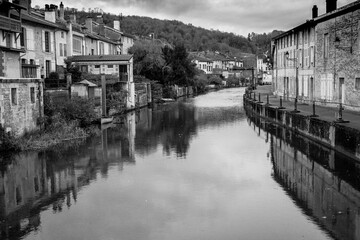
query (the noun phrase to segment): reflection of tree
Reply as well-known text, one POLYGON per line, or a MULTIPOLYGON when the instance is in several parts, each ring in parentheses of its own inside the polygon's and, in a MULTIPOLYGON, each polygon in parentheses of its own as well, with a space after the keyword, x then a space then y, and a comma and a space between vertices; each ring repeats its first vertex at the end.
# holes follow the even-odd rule
POLYGON ((164 105, 152 112, 151 126, 149 128, 141 126, 138 127, 136 133, 136 150, 142 153, 148 152, 156 148, 159 143, 162 143, 164 150, 168 156, 173 149, 179 157, 185 156, 188 150, 191 137, 195 135, 197 126, 194 108, 186 105, 180 102, 174 104, 164 105))
MULTIPOLYGON (((155 151, 159 143, 161 143, 166 154, 170 155, 172 150, 174 150, 178 157, 185 157, 189 147, 191 138, 197 134, 198 129, 224 125, 235 122, 244 117, 244 114, 240 106, 211 108, 197 108, 193 105, 185 102, 179 102, 167 105, 159 106, 159 109, 154 109, 151 119, 146 120, 151 123, 150 127, 145 124, 138 124, 136 132, 136 151, 141 154, 147 154, 151 151, 155 151)), ((139 112, 140 118, 144 118, 141 111, 139 112)))

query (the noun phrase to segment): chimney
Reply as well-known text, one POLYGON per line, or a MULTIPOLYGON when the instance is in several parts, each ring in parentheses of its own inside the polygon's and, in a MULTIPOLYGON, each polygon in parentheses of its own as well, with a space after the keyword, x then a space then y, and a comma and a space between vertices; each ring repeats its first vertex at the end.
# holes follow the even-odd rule
POLYGON ((337 8, 337 0, 326 0, 326 13, 328 13, 336 10, 337 8))
POLYGON ((64 6, 62 2, 60 4, 60 9, 59 18, 62 20, 66 19, 64 17, 64 6))
POLYGON ((91 17, 88 17, 86 20, 85 25, 87 29, 90 33, 93 33, 93 21, 91 17))
POLYGON ((105 36, 105 26, 103 21, 103 17, 101 16, 97 16, 96 22, 99 23, 99 32, 98 34, 102 36, 105 36))
POLYGON ((314 5, 312 9, 312 17, 313 19, 318 17, 318 9, 317 5, 314 5))
POLYGON ((120 20, 114 20, 114 29, 118 30, 119 32, 120 30, 120 20))
POLYGON ((76 16, 73 12, 71 15, 70 13, 70 22, 72 23, 76 23, 76 16))
POLYGON ((47 20, 47 21, 55 23, 56 21, 56 8, 55 10, 54 5, 50 5, 46 4, 45 7, 45 20, 47 20))

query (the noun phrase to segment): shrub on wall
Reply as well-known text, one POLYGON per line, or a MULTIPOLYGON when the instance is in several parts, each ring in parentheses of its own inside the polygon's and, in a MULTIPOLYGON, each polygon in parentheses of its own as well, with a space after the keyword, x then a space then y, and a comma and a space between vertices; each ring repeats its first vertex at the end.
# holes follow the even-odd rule
POLYGON ((19 149, 19 147, 16 141, 12 136, 5 132, 4 128, 1 125, 0 128, 0 153, 3 152, 3 153, 6 152, 15 151, 19 149))

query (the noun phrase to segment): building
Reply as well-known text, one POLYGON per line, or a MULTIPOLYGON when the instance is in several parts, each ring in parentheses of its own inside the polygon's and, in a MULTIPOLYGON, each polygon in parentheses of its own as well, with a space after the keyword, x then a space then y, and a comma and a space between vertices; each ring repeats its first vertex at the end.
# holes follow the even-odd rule
POLYGON ((358 23, 360 19, 360 1, 356 1, 337 9, 337 0, 326 0, 326 13, 322 15, 318 16, 318 9, 315 5, 312 10, 312 19, 308 20, 302 24, 274 38, 272 42, 272 52, 274 60, 273 83, 273 90, 276 95, 291 99, 296 99, 306 101, 311 101, 332 106, 337 105, 341 103, 351 108, 360 110, 359 102, 360 90, 359 33, 358 23))
POLYGON ((213 70, 213 61, 211 59, 197 55, 192 55, 191 58, 193 63, 195 63, 197 68, 202 71, 206 74, 212 74, 213 70))
POLYGON ((268 58, 269 57, 264 54, 259 54, 261 55, 256 56, 256 63, 257 80, 258 84, 271 84, 272 82, 272 78, 271 67, 268 58))
POLYGON ((23 39, 24 40, 22 32, 22 23, 21 25, 22 12, 27 10, 28 6, 27 6, 26 2, 17 3, 10 1, 0 1, 0 67, 0 77, 16 78, 20 78, 20 54, 24 52, 23 43, 24 45, 23 39))
POLYGON ((99 69, 99 74, 105 74, 108 67, 111 66, 118 71, 117 73, 119 77, 118 81, 121 85, 123 89, 127 91, 128 95, 126 102, 126 108, 129 110, 135 108, 135 87, 133 75, 133 55, 88 55, 86 56, 73 56, 71 59, 72 62, 78 64, 81 69, 86 69, 90 72, 94 69, 99 69))
POLYGON ((16 79, 12 78, 0 78, 0 124, 5 130, 15 136, 21 136, 27 131, 37 130, 39 121, 44 116, 43 95, 43 81, 40 79, 20 78, 16 79))

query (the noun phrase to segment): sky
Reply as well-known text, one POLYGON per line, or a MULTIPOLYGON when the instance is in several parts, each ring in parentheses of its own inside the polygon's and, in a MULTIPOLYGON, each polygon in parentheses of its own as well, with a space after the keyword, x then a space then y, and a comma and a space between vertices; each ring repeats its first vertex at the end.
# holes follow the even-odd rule
MULTIPOLYGON (((71 0, 63 0, 64 6, 78 9, 99 8, 106 12, 116 14, 144 16, 161 19, 178 20, 190 24, 208 29, 219 30, 225 32, 232 32, 239 35, 247 36, 247 34, 252 32, 259 33, 270 32, 273 30, 287 30, 300 24, 311 18, 312 5, 317 5, 319 9, 319 15, 325 13, 326 0, 290 0, 286 1, 282 0, 79 0, 75 1, 71 0)), ((61 0, 32 0, 32 6, 38 5, 43 8, 45 4, 54 4, 59 5, 61 0)), ((356 0, 338 0, 338 8, 356 0)))

